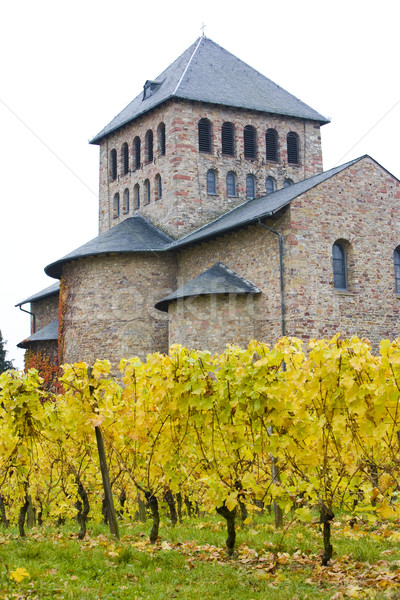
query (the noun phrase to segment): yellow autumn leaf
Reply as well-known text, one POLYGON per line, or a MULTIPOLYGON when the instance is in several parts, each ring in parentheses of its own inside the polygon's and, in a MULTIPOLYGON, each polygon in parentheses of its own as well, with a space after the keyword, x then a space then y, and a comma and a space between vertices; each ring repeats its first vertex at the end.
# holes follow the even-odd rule
POLYGON ((30 577, 30 575, 24 567, 18 567, 15 571, 11 571, 10 573, 10 577, 14 582, 19 583, 26 577, 30 577))
POLYGON ((377 509, 381 517, 385 519, 391 518, 396 516, 397 514, 394 508, 390 506, 387 502, 388 501, 383 501, 385 502, 382 502, 378 509, 377 509))

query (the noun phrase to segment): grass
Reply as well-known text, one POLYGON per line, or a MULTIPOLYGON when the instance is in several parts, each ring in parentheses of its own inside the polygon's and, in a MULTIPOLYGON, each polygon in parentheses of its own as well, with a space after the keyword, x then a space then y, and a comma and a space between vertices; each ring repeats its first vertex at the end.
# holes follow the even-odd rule
POLYGON ((336 520, 333 533, 334 557, 329 567, 320 567, 319 555, 321 539, 317 522, 306 525, 293 523, 284 533, 275 531, 268 516, 257 517, 245 527, 238 527, 236 556, 229 560, 223 548, 226 535, 224 522, 208 516, 201 519, 189 519, 174 528, 165 522, 160 529, 162 540, 153 547, 147 540, 149 524, 125 523, 120 524, 121 542, 115 541, 103 525, 92 524, 86 538, 81 543, 76 536, 77 526, 73 522, 60 528, 50 527, 32 528, 24 541, 18 537, 16 527, 0 531, 0 599, 72 600, 161 600, 173 598, 185 600, 329 600, 333 598, 372 598, 376 600, 400 600, 400 537, 397 533, 398 523, 386 523, 372 528, 361 522, 352 530, 343 520, 336 520), (30 574, 17 583, 12 578, 17 568, 24 568, 30 574))

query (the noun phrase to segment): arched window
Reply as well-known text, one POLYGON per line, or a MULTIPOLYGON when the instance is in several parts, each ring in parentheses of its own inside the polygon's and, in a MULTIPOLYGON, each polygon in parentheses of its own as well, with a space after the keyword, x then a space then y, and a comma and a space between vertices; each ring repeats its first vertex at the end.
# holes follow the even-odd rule
POLYGON ((148 162, 152 162, 153 160, 153 134, 152 130, 148 130, 146 133, 145 141, 146 147, 146 161, 148 162))
POLYGON ((272 177, 268 177, 267 176, 265 186, 266 184, 266 194, 269 194, 275 191, 276 187, 276 185, 275 181, 272 177))
POLYGON ((299 164, 299 141, 298 136, 295 132, 290 132, 287 136, 287 158, 289 164, 299 164))
POLYGON ((255 160, 257 155, 256 138, 256 131, 254 127, 249 125, 244 128, 244 154, 245 158, 251 160, 255 160))
POLYGON ((251 199, 256 197, 256 186, 255 177, 250 174, 246 176, 246 198, 251 199))
POLYGON ((276 130, 272 129, 268 129, 266 132, 266 159, 269 161, 278 161, 278 136, 276 130))
POLYGON ((113 202, 113 217, 114 219, 119 217, 120 205, 120 198, 119 193, 117 193, 114 195, 113 202))
POLYGON ((151 199, 150 192, 150 182, 147 178, 144 183, 145 204, 149 204, 151 199))
POLYGON ((121 150, 122 160, 122 174, 125 175, 129 172, 129 148, 127 143, 125 142, 122 146, 121 150))
POLYGON ((159 155, 161 156, 165 156, 166 152, 166 138, 165 125, 164 123, 160 123, 158 127, 158 147, 159 155))
POLYGON ((198 123, 198 136, 199 152, 206 152, 211 153, 211 124, 209 120, 203 117, 198 123))
POLYGON ((227 196, 231 196, 232 197, 236 196, 236 177, 234 173, 230 171, 227 175, 226 180, 227 196))
POLYGON ((211 169, 207 171, 207 194, 215 195, 217 194, 216 177, 215 171, 211 170, 211 169))
POLYGON ((344 247, 340 242, 335 242, 332 248, 333 270, 334 284, 334 288, 338 290, 347 290, 347 276, 346 253, 344 247))
POLYGON ((128 213, 129 211, 129 190, 130 189, 126 188, 123 193, 123 197, 122 212, 124 213, 128 213))
POLYGON ((134 200, 135 204, 134 207, 135 209, 139 209, 140 207, 140 189, 139 184, 136 184, 134 187, 134 200))
POLYGON ((394 254, 394 263, 395 283, 395 290, 396 294, 400 294, 400 246, 399 246, 395 249, 394 254))
POLYGON ((162 183, 161 176, 158 174, 157 173, 155 180, 155 199, 158 200, 162 198, 162 183))
POLYGON ((117 177, 117 151, 113 148, 110 153, 110 175, 112 180, 115 180, 117 177))
POLYGON ((284 183, 283 187, 285 188, 289 187, 294 184, 293 180, 292 180, 288 178, 287 177, 284 181, 284 183))
POLYGON ((222 154, 229 156, 234 156, 235 152, 234 133, 234 125, 228 122, 222 123, 222 154))
POLYGON ((140 169, 141 163, 141 141, 140 139, 137 135, 134 139, 133 143, 134 151, 134 166, 135 170, 140 169))

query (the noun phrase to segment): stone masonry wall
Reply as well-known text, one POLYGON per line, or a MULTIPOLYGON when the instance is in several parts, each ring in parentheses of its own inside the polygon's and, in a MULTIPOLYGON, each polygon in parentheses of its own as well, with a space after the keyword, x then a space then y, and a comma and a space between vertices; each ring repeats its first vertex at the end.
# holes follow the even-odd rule
POLYGON ((121 358, 136 355, 144 359, 149 352, 168 352, 168 316, 154 308, 155 302, 175 289, 175 257, 170 254, 151 254, 147 254, 99 256, 80 260, 65 265, 63 276, 63 324, 60 342, 62 346, 61 353, 63 362, 84 361, 91 363, 97 358, 111 360, 115 372, 121 358))
POLYGON ((223 351, 227 344, 235 344, 244 347, 255 337, 254 298, 251 294, 246 295, 226 294, 191 297, 174 302, 169 305, 169 344, 179 343, 191 349, 206 349, 213 353, 223 351))
POLYGON ((175 100, 158 107, 108 137, 100 144, 100 197, 99 230, 103 232, 135 212, 134 186, 139 183, 141 205, 139 211, 155 224, 174 238, 179 238, 246 200, 246 175, 253 174, 256 180, 256 196, 265 195, 265 181, 268 176, 275 178, 277 190, 282 187, 286 178, 296 182, 322 171, 322 160, 319 123, 300 119, 214 105, 175 100), (235 157, 223 156, 221 150, 221 131, 223 122, 232 122, 235 127, 235 157), (208 118, 212 127, 212 153, 198 151, 198 123, 201 118, 208 118), (256 129, 257 141, 257 160, 244 159, 243 132, 245 125, 251 125, 256 129), (299 138, 300 161, 298 165, 287 165, 286 135, 291 131, 296 132, 299 138), (265 133, 270 127, 278 132, 278 161, 267 161, 265 151, 265 133), (145 163, 145 134, 150 128, 154 133, 154 161, 145 163), (141 169, 133 170, 133 139, 137 136, 141 137, 142 153, 141 169), (128 143, 130 151, 130 173, 122 175, 121 148, 124 142, 128 143), (235 172, 238 192, 235 197, 228 197, 226 191, 226 176, 228 172, 235 172), (166 156, 160 156, 157 135, 158 125, 163 122, 166 127, 166 156), (217 195, 207 194, 206 177, 208 169, 213 169, 217 176, 217 195), (113 148, 117 150, 118 175, 116 180, 111 180, 110 167, 110 153, 113 148), (113 215, 113 197, 118 192, 120 196, 120 216, 113 215), (129 189, 130 201, 129 211, 124 212, 122 208, 124 189, 129 189), (151 192, 150 203, 146 205, 144 195, 144 181, 149 179, 151 192), (156 178, 160 174, 162 182, 162 199, 157 199, 156 178))
MULTIPOLYGON (((254 314, 254 328, 251 332, 248 325, 242 325, 245 334, 241 335, 241 343, 246 344, 252 337, 273 344, 281 335, 281 315, 278 237, 257 224, 196 246, 181 250, 178 257, 178 287, 199 275, 218 261, 222 262, 258 287, 262 293, 254 296, 252 302, 243 307, 248 317, 254 314)), ((213 338, 219 349, 220 345, 217 339, 226 340, 224 318, 223 313, 220 318, 210 315, 210 324, 214 324, 213 338)), ((282 232, 286 241, 290 212, 287 208, 285 212, 277 221, 265 221, 269 226, 282 232)), ((191 337, 196 343, 201 344, 201 330, 192 334, 185 331, 185 324, 182 319, 181 331, 183 336, 191 337)), ((174 312, 170 315, 173 331, 171 339, 178 341, 179 337, 174 312)), ((197 326, 201 325, 201 319, 187 315, 188 324, 192 319, 197 326)), ((239 308, 234 314, 239 315, 239 308)), ((205 302, 201 307, 205 309, 205 302)), ((209 347, 210 352, 214 348, 209 347)))
POLYGON ((289 332, 306 340, 315 337, 329 337, 340 331, 345 336, 355 335, 368 337, 376 348, 379 340, 400 336, 400 298, 395 292, 393 253, 400 242, 400 183, 392 176, 371 159, 367 157, 293 201, 291 205, 291 232, 287 241, 285 257, 285 271, 286 275, 285 296, 289 332), (339 292, 333 287, 332 244, 342 239, 347 253, 348 281, 348 292, 339 292))
POLYGON ((42 328, 51 323, 58 318, 58 294, 31 303, 31 312, 35 314, 35 330, 38 331, 42 328))

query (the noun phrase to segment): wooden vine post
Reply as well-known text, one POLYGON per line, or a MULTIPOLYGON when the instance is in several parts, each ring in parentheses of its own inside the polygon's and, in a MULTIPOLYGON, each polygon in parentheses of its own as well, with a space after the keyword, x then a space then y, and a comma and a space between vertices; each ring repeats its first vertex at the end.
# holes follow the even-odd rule
POLYGON ((103 484, 103 488, 105 496, 106 507, 110 530, 111 534, 116 536, 117 539, 120 539, 118 524, 113 499, 106 457, 104 443, 101 431, 99 426, 95 426, 96 438, 103 484))

